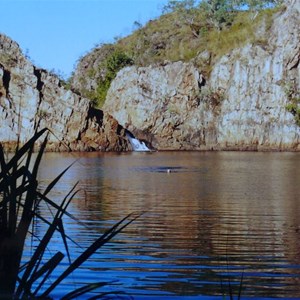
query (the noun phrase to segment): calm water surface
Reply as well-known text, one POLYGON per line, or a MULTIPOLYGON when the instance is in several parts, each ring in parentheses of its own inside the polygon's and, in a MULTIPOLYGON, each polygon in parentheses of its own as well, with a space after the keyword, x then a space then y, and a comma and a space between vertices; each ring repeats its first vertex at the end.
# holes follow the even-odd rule
MULTIPOLYGON (((40 174, 41 186, 45 187, 62 170, 76 159, 81 158, 71 168, 57 186, 51 197, 58 201, 63 198, 77 181, 83 190, 75 198, 69 208, 70 213, 86 223, 86 228, 69 219, 65 219, 65 231, 83 248, 91 244, 93 240, 116 222, 131 212, 146 212, 107 245, 95 254, 62 285, 53 294, 59 298, 63 291, 96 281, 110 282, 99 292, 123 292, 137 299, 176 299, 211 299, 229 295, 228 288, 232 287, 233 295, 237 296, 242 277, 242 300, 249 297, 262 298, 300 298, 300 153, 186 152, 158 152, 151 153, 100 154, 96 153, 72 154, 46 154, 40 174)), ((49 250, 52 255, 58 250, 65 251, 58 236, 49 250)), ((73 259, 84 250, 70 242, 70 247, 73 259)), ((45 225, 37 223, 35 230, 37 235, 41 235, 45 225)), ((29 243, 25 258, 30 251, 29 243)), ((44 213, 50 215, 45 207, 44 213)))

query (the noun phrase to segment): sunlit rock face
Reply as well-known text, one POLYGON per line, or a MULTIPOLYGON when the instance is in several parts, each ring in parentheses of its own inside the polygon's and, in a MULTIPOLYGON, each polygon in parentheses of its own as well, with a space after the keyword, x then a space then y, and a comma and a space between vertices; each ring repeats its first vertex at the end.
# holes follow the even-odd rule
POLYGON ((218 120, 218 135, 217 140, 221 147, 227 146, 232 147, 239 145, 247 145, 262 149, 300 149, 299 145, 300 135, 300 127, 296 125, 294 117, 285 107, 288 103, 287 90, 290 86, 299 92, 300 80, 299 72, 300 48, 300 33, 299 28, 300 12, 300 1, 288 1, 286 10, 277 14, 271 29, 263 34, 266 42, 261 45, 248 45, 241 49, 236 50, 225 56, 214 66, 210 79, 211 87, 224 89, 226 96, 222 104, 220 116, 218 120))
POLYGON ((207 110, 207 103, 199 101, 199 86, 201 86, 203 79, 196 68, 192 64, 180 62, 153 67, 128 67, 120 71, 111 86, 103 109, 111 114, 124 126, 134 133, 140 138, 150 141, 155 148, 160 149, 199 149, 204 145, 205 139, 210 140, 209 134, 214 130, 216 113, 212 110, 207 110), (211 126, 211 130, 207 129, 207 132, 203 132, 203 128, 202 122, 206 122, 206 125, 211 126))
POLYGON ((0 141, 5 148, 13 149, 18 139, 23 143, 29 139, 36 130, 46 127, 52 131, 49 137, 48 150, 57 151, 90 151, 94 150, 101 151, 118 151, 127 150, 128 144, 124 130, 114 118, 100 110, 92 109, 89 100, 83 98, 62 86, 59 79, 54 75, 42 69, 37 68, 22 54, 19 45, 4 35, 0 35, 0 116, 1 120, 0 133, 0 141))
POLYGON ((287 88, 292 88, 299 91, 300 83, 300 70, 299 65, 300 57, 299 18, 299 1, 293 0, 287 0, 286 9, 277 13, 271 28, 267 30, 263 27, 260 33, 264 38, 264 43, 254 45, 249 44, 240 49, 236 49, 220 58, 213 66, 209 78, 204 78, 201 74, 201 70, 197 70, 192 63, 177 62, 147 67, 128 67, 120 71, 111 86, 103 109, 114 116, 122 126, 126 127, 138 137, 150 141, 155 148, 163 150, 204 150, 208 149, 245 150, 283 150, 300 151, 300 128, 296 123, 293 114, 287 111, 286 106, 289 102, 287 94, 287 88))

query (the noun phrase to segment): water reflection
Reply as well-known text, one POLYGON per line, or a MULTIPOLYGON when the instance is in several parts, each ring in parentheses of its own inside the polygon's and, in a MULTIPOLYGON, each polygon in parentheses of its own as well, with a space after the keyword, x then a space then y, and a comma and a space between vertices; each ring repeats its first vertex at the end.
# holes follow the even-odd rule
MULTIPOLYGON (((40 175, 45 185, 76 158, 81 158, 67 173, 52 196, 58 199, 67 193, 78 179, 83 190, 74 200, 70 208, 71 212, 89 225, 88 229, 79 226, 67 219, 66 230, 82 245, 87 245, 101 232, 129 213, 145 211, 145 214, 132 224, 109 245, 95 255, 75 276, 81 282, 105 280, 118 280, 105 289, 124 291, 132 295, 221 295, 227 291, 229 277, 236 295, 243 274, 243 296, 266 297, 300 297, 299 277, 300 243, 299 201, 300 197, 300 173, 299 169, 300 155, 295 153, 182 152, 102 154, 97 153, 79 154, 47 154, 40 175)), ((82 251, 74 247, 73 254, 82 251)))

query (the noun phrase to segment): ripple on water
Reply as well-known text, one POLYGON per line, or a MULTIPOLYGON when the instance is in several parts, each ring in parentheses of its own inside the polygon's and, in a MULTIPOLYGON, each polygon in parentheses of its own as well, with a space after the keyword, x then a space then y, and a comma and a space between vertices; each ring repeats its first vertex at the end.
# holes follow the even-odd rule
MULTIPOLYGON (((64 196, 63 191, 69 191, 77 180, 86 192, 77 195, 69 209, 74 216, 86 223, 85 227, 66 217, 64 226, 67 233, 80 247, 68 241, 73 260, 102 233, 130 212, 146 212, 105 246, 98 251, 54 292, 58 299, 64 291, 84 283, 99 281, 109 282, 100 290, 106 292, 122 291, 139 299, 200 299, 222 298, 222 294, 228 295, 229 280, 236 296, 243 277, 242 299, 263 299, 300 297, 300 235, 299 207, 300 191, 299 154, 269 153, 196 153, 192 152, 168 153, 145 155, 84 154, 80 164, 71 168, 60 186, 64 190, 52 196, 58 200, 64 196)), ((59 166, 63 168, 67 154, 50 154, 49 163, 41 173, 41 177, 49 181, 59 166)), ((48 258, 56 251, 65 251, 60 237, 56 236, 53 244, 47 252, 48 258)), ((30 257, 30 244, 28 240, 23 259, 30 257)), ((45 227, 38 222, 35 230, 39 236, 45 227)), ((59 270, 67 266, 68 261, 64 261, 59 270)), ((47 211, 42 206, 41 211, 47 215, 47 211)))

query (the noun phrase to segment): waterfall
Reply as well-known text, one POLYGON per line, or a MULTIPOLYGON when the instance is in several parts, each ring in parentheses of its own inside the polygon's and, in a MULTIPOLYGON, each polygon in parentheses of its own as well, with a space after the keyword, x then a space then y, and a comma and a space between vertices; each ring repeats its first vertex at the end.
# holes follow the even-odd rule
POLYGON ((139 152, 146 151, 150 151, 150 150, 143 141, 141 141, 137 139, 130 133, 126 133, 126 135, 133 149, 133 151, 141 151, 139 152))

